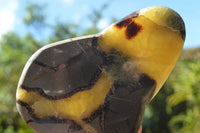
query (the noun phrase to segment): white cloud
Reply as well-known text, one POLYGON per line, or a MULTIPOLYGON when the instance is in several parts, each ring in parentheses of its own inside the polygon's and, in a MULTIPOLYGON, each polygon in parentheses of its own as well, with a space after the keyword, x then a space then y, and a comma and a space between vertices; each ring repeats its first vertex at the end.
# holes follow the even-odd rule
POLYGON ((99 29, 103 29, 109 26, 109 21, 107 19, 103 19, 99 21, 97 25, 97 26, 99 29))
POLYGON ((68 5, 72 5, 74 2, 74 0, 61 0, 62 2, 68 5))
POLYGON ((15 18, 13 14, 8 12, 0 12, 0 19, 1 17, 0 26, 0 39, 2 35, 13 28, 14 21, 14 17, 15 18))
POLYGON ((14 25, 15 17, 15 12, 18 6, 18 0, 0 0, 0 19, 1 17, 0 22, 0 39, 2 35, 10 30, 12 30, 14 25))

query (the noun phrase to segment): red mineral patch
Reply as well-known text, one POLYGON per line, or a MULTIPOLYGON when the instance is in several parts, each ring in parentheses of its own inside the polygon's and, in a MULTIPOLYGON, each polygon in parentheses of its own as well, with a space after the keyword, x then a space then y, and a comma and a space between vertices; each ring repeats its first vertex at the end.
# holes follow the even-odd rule
POLYGON ((131 39, 135 36, 142 30, 142 26, 136 23, 132 20, 133 21, 129 24, 128 25, 125 32, 127 39, 131 39))
POLYGON ((116 27, 119 28, 126 27, 130 22, 131 24, 132 20, 133 19, 129 18, 118 22, 117 24, 116 22, 116 27))

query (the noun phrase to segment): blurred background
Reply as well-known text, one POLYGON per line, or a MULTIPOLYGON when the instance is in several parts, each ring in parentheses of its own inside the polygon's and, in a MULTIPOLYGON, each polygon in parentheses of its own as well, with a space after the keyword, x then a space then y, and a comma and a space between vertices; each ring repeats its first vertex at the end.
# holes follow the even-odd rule
POLYGON ((153 100, 147 107, 145 113, 142 124, 143 128, 143 133, 200 133, 200 47, 200 9, 199 11, 200 0, 195 0, 191 1, 187 0, 134 0, 125 0, 121 1, 117 0, 101 0, 97 1, 87 0, 48 0, 0 0, 0 133, 33 133, 33 132, 20 117, 16 109, 15 99, 17 84, 24 66, 29 57, 38 49, 43 46, 50 43, 69 38, 97 33, 112 23, 129 14, 136 10, 150 6, 160 5, 170 7, 179 13, 185 21, 187 34, 184 49, 177 64, 169 78, 161 90, 153 100))

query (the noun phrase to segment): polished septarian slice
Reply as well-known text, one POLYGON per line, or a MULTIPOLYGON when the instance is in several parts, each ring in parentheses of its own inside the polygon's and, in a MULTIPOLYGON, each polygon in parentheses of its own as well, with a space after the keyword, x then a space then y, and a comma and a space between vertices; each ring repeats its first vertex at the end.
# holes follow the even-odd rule
POLYGON ((98 34, 89 36, 70 39, 47 45, 38 50, 28 61, 24 69, 20 79, 16 94, 17 106, 20 114, 29 126, 39 133, 132 133, 136 133, 140 125, 145 107, 157 93, 164 83, 172 70, 178 58, 183 46, 185 38, 185 27, 182 18, 174 11, 166 7, 156 6, 142 9, 129 15, 121 20, 113 24, 98 34))

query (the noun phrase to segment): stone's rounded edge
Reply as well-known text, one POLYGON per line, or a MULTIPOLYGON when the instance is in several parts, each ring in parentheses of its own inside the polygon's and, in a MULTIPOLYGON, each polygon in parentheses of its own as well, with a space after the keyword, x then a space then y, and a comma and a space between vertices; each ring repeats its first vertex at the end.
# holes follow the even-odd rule
POLYGON ((162 25, 166 27, 173 29, 171 30, 176 30, 180 32, 183 40, 185 40, 186 33, 185 30, 185 26, 184 22, 182 18, 177 12, 170 8, 163 6, 151 6, 153 7, 149 7, 139 10, 138 13, 140 15, 142 15, 154 22, 160 25, 162 25))

